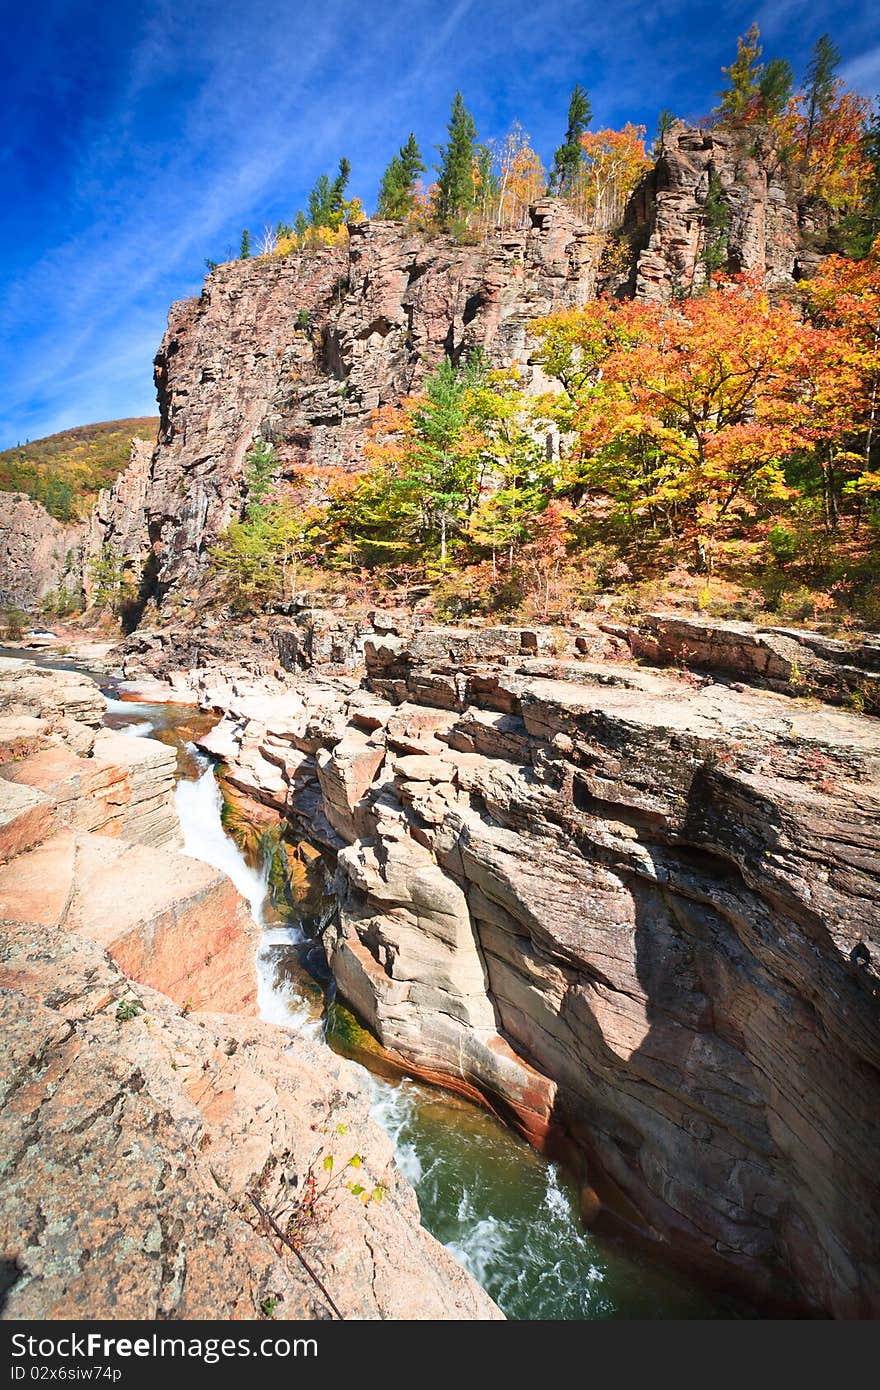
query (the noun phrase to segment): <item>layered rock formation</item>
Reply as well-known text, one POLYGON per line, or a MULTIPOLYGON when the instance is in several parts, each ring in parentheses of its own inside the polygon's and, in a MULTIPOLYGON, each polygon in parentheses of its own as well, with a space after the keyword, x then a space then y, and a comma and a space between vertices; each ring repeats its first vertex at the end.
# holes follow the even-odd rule
POLYGON ((252 925, 245 905, 224 873, 166 850, 181 843, 174 798, 176 755, 174 749, 152 740, 130 738, 100 727, 106 703, 94 683, 71 672, 46 670, 9 658, 0 660, 0 918, 9 923, 69 932, 101 943, 130 977, 161 989, 180 1005, 220 1007, 251 1014, 255 1009, 252 925))
POLYGON ((146 497, 153 447, 140 437, 132 439, 128 467, 110 487, 101 491, 88 519, 82 544, 80 581, 86 603, 91 602, 94 586, 90 566, 108 546, 119 560, 124 578, 136 589, 142 581, 143 567, 150 551, 146 523, 146 497))
POLYGON ((243 495, 243 457, 256 433, 275 440, 289 471, 318 466, 358 467, 364 434, 373 410, 402 399, 445 354, 455 360, 471 348, 482 347, 495 364, 528 363, 527 323, 535 316, 593 296, 600 244, 559 202, 547 199, 535 206, 529 231, 497 232, 479 246, 462 246, 446 237, 427 238, 395 224, 373 221, 352 226, 349 248, 278 260, 238 262, 219 267, 208 278, 201 298, 172 306, 167 333, 155 362, 162 420, 146 501, 152 541, 160 558, 159 589, 193 579, 205 550, 240 509, 243 495))
MULTIPOLYGON (((726 212, 725 248, 730 269, 765 272, 772 287, 786 287, 815 266, 816 252, 804 250, 805 238, 815 244, 815 209, 797 208, 768 147, 740 134, 678 126, 667 132, 658 166, 636 191, 628 209, 624 242, 631 263, 608 274, 602 259, 607 237, 578 222, 563 202, 546 197, 533 206, 529 228, 489 233, 479 246, 373 219, 353 226, 347 248, 226 263, 209 274, 200 298, 173 304, 154 370, 161 414, 159 440, 150 460, 138 443, 124 478, 100 498, 80 543, 79 579, 88 587, 88 560, 109 543, 124 561, 137 588, 161 601, 171 590, 192 588, 209 548, 244 504, 244 455, 256 434, 274 441, 287 475, 328 466, 358 468, 365 434, 375 409, 401 401, 438 362, 481 347, 494 365, 518 364, 535 390, 547 385, 530 360, 529 322, 538 315, 580 304, 602 290, 656 301, 700 287, 705 276, 706 201, 712 186, 726 212)), ((25 548, 7 539, 9 590, 28 602, 55 584, 57 561, 42 551, 60 549, 44 521, 16 515, 39 540, 36 565, 25 548)))
POLYGON ((81 576, 81 550, 84 526, 65 525, 53 518, 42 505, 23 494, 0 491, 0 605, 13 605, 32 611, 47 594, 64 586, 78 587, 81 576))
POLYGON ((761 274, 772 289, 787 286, 814 267, 817 257, 803 252, 796 206, 792 201, 777 154, 751 132, 732 132, 716 129, 697 129, 678 123, 665 133, 658 165, 637 196, 629 217, 648 223, 648 242, 638 259, 635 280, 635 297, 649 301, 665 301, 677 294, 689 294, 704 287, 708 275, 703 257, 707 240, 705 208, 713 184, 726 218, 724 234, 727 267, 732 271, 761 274))
MULTIPOLYGON (((585 301, 601 290, 660 300, 702 284, 706 201, 712 181, 727 212, 726 247, 730 269, 765 272, 772 287, 787 286, 808 269, 798 211, 769 151, 722 131, 707 132, 678 125, 668 132, 657 168, 633 196, 625 228, 634 254, 630 268, 608 276, 602 259, 607 237, 578 222, 560 200, 545 198, 532 207, 529 229, 492 232, 476 247, 376 220, 353 225, 348 248, 226 264, 209 274, 201 298, 174 304, 155 365, 162 424, 143 497, 159 599, 174 587, 191 586, 211 543, 241 508, 244 493, 243 458, 256 433, 274 442, 288 474, 329 466, 359 467, 365 432, 375 409, 401 401, 438 362, 481 347, 495 365, 518 364, 535 390, 547 385, 530 360, 529 320, 585 301)), ((127 530, 126 505, 120 502, 123 520, 117 527, 105 505, 105 531, 127 530)))
POLYGON ((301 1209, 314 1172, 320 1197, 298 1228, 300 1246, 344 1318, 498 1318, 498 1309, 452 1257, 421 1228, 415 1196, 395 1167, 390 1140, 369 1120, 369 1092, 356 1069, 306 1040, 255 1019, 254 926, 243 900, 222 872, 169 850, 179 831, 170 797, 175 754, 163 745, 100 731, 104 700, 91 681, 6 660, 0 664, 0 1003, 5 1047, 0 1062, 0 1239, 5 1257, 0 1313, 4 1318, 323 1318, 334 1316, 325 1295, 260 1219, 250 1194, 283 1225, 301 1209), (352 1153, 366 1204, 344 1181, 352 1153), (149 768, 156 796, 139 795, 149 768))
POLYGON ((340 912, 326 942, 339 988, 389 1051, 415 1072, 485 1098, 540 1144, 574 1141, 581 1157, 586 1212, 768 1297, 842 1316, 869 1316, 880 1309, 876 1231, 880 1040, 877 963, 880 931, 880 734, 871 719, 697 676, 622 664, 613 634, 582 632, 567 644, 531 631, 386 631, 366 640, 367 680, 319 675, 282 682, 190 673, 205 702, 227 711, 207 745, 227 759, 233 784, 278 810, 337 853, 340 912))
POLYGON ((42 505, 23 494, 0 492, 0 604, 16 605, 32 613, 46 596, 64 589, 76 603, 90 603, 93 589, 92 565, 109 546, 120 562, 122 574, 137 590, 149 555, 149 540, 146 521, 145 496, 153 448, 146 440, 133 438, 127 467, 109 488, 102 490, 88 516, 83 522, 63 524, 50 515, 42 505))

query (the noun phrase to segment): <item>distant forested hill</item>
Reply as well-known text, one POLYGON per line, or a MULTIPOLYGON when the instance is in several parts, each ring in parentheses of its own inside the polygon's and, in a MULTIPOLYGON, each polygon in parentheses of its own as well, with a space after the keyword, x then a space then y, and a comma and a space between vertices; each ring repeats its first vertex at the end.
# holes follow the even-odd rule
POLYGON ((99 490, 109 485, 127 465, 131 439, 136 436, 151 441, 156 437, 158 417, 141 417, 96 423, 71 429, 0 452, 0 491, 21 491, 42 503, 53 516, 62 521, 76 520, 87 512, 99 490))

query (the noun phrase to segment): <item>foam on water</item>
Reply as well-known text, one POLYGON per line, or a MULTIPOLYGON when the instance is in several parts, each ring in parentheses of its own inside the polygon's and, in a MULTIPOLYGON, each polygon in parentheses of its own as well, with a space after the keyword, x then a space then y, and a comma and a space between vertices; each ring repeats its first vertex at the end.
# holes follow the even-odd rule
POLYGON ((249 866, 235 843, 223 828, 221 817, 222 797, 210 761, 202 755, 198 755, 193 745, 187 745, 204 769, 195 781, 181 780, 177 784, 175 799, 184 839, 183 853, 224 872, 249 904, 253 919, 261 928, 264 924, 263 913, 266 891, 268 869, 256 870, 249 866))
MULTIPOLYGON (((491 1294, 509 1317, 517 1319, 590 1319, 614 1316, 677 1316, 707 1316, 705 1305, 694 1310, 692 1296, 660 1282, 625 1257, 610 1257, 580 1225, 575 1189, 555 1165, 547 1162, 485 1112, 408 1080, 393 1082, 364 1071, 370 1085, 372 1118, 391 1136, 399 1168, 416 1190, 424 1224, 491 1294)), ((179 780, 175 799, 184 837, 184 852, 225 872, 246 899, 262 935, 257 959, 259 1012, 262 1018, 320 1040, 323 1025, 303 986, 295 948, 306 938, 296 923, 267 921, 268 864, 261 872, 251 867, 221 823, 222 796, 209 760, 187 745, 201 771, 195 780, 179 780)), ((166 714, 150 705, 111 700, 108 707, 115 726, 138 737, 165 723, 166 714)))
POLYGON ((376 1123, 392 1138, 397 1163, 402 1173, 413 1186, 417 1186, 425 1177, 425 1169, 415 1144, 407 1139, 406 1134, 413 1120, 419 1092, 416 1087, 408 1081, 393 1084, 382 1078, 367 1073, 371 1094, 371 1114, 376 1123))

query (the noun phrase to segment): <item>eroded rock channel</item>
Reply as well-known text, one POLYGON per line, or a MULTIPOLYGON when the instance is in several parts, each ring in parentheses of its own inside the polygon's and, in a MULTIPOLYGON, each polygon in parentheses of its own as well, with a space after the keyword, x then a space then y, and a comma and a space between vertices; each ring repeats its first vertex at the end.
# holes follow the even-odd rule
MULTIPOLYGON (((593 1227, 686 1264, 710 1285, 735 1285, 762 1307, 864 1317, 877 1309, 875 1141, 877 1137, 877 777, 880 736, 874 719, 738 681, 638 664, 620 631, 420 630, 381 613, 354 634, 366 674, 344 674, 339 632, 334 664, 315 662, 321 634, 276 633, 276 658, 173 669, 167 647, 141 644, 126 657, 127 675, 151 672, 162 697, 185 698, 222 717, 208 733, 194 728, 194 743, 223 762, 226 782, 243 807, 322 848, 334 867, 338 910, 323 934, 337 990, 381 1044, 382 1064, 480 1100, 577 1176, 581 1209, 593 1227)), ((407 1112, 407 1084, 381 1099, 403 1156, 429 1107, 407 1112)), ((584 1280, 609 1276, 599 1250, 569 1221, 584 1280)), ((497 1232, 459 1190, 459 1220, 489 1248, 497 1232)), ((458 1130, 496 1124, 461 1101, 430 1102, 468 1118, 458 1130)), ((566 1203, 565 1180, 543 1165, 544 1204, 566 1203)), ((478 1258, 437 1216, 435 1228, 492 1285, 478 1258)), ((587 1311, 545 1311, 531 1316, 587 1316, 627 1310, 613 1297, 587 1311)), ((773 649, 776 638, 750 633, 743 649, 773 649)), ((526 1221, 517 1238, 526 1249, 538 1228, 526 1221)))
MULTIPOLYGON (((729 629, 713 635, 726 652, 724 675, 638 665, 618 629, 546 634, 516 630, 415 630, 382 614, 358 638, 367 669, 363 681, 314 665, 300 676, 254 676, 255 665, 222 683, 211 670, 189 672, 192 688, 206 705, 226 712, 206 745, 225 760, 233 784, 322 842, 336 854, 340 914, 326 938, 337 987, 390 1053, 417 1075, 484 1098, 542 1147, 575 1154, 587 1216, 790 1307, 858 1317, 877 1307, 877 1090, 878 725, 871 718, 784 693, 787 646, 811 653, 790 634, 729 629), (766 688, 737 681, 735 656, 766 688)), ((315 631, 277 639, 289 666, 324 647, 315 631)), ((820 657, 817 678, 856 668, 861 653, 842 650, 820 657)), ((337 660, 347 650, 339 629, 328 643, 337 660)))
POLYGON ((178 852, 181 838, 174 802, 175 751, 161 743, 101 729, 106 704, 94 682, 4 659, 0 663, 0 739, 4 753, 0 786, 0 1005, 5 1043, 0 1071, 0 1230, 4 1259, 3 1318, 324 1318, 332 1315, 317 1287, 256 1221, 251 1193, 271 1212, 295 1209, 310 1171, 357 1153, 362 1184, 382 1197, 365 1204, 346 1191, 323 1203, 309 1228, 309 1257, 347 1318, 495 1318, 497 1307, 451 1255, 420 1224, 415 1194, 394 1163, 391 1141, 370 1118, 370 1092, 359 1070, 310 1039, 257 1018, 254 923, 246 902, 223 871, 178 852))

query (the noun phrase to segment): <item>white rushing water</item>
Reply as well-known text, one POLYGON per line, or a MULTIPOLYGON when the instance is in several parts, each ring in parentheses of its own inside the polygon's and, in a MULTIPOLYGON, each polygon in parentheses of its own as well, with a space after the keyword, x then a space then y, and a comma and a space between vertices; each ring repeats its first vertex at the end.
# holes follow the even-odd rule
MULTIPOLYGON (((185 749, 200 771, 196 780, 181 778, 176 785, 175 804, 183 835, 183 853, 226 873, 248 904, 259 933, 257 960, 259 1014, 264 1020, 297 1030, 315 1038, 321 1035, 321 1024, 293 980, 285 976, 282 965, 292 946, 305 939, 296 925, 265 922, 268 879, 268 864, 259 871, 251 867, 222 823, 222 796, 211 761, 191 743, 185 749)), ((166 707, 108 698, 106 711, 121 732, 134 737, 148 736, 167 715, 166 707)))
MULTIPOLYGON (((554 1164, 546 1162, 484 1112, 411 1081, 390 1082, 361 1068, 370 1085, 372 1118, 391 1136, 398 1166, 416 1190, 424 1222, 513 1318, 604 1318, 620 1310, 619 1292, 638 1293, 642 1272, 628 1268, 612 1270, 578 1220, 573 1193, 554 1164)), ((297 925, 273 920, 268 897, 268 863, 261 871, 252 868, 222 823, 222 796, 210 760, 188 743, 187 751, 199 774, 176 784, 176 805, 184 839, 184 853, 225 872, 248 903, 261 937, 257 957, 259 1016, 317 1040, 323 1032, 319 995, 308 997, 294 948, 307 938, 297 925)), ((165 707, 110 700, 111 724, 132 736, 143 736, 170 722, 165 707)), ((637 1300, 629 1316, 670 1315, 663 1292, 658 1305, 648 1289, 647 1299, 637 1300)))
POLYGON ((260 927, 264 926, 263 913, 267 882, 266 870, 259 872, 249 866, 234 841, 224 830, 221 819, 222 795, 208 758, 197 756, 203 769, 197 780, 179 780, 175 793, 176 807, 184 838, 183 852, 190 857, 200 860, 225 873, 248 903, 255 923, 260 927))
POLYGON ((292 946, 304 940, 303 932, 293 924, 266 923, 265 912, 268 884, 268 863, 259 872, 251 867, 232 838, 224 830, 221 817, 222 795, 209 760, 188 744, 187 749, 204 769, 196 780, 179 780, 176 791, 176 806, 184 838, 184 853, 224 872, 249 904, 252 918, 260 930, 257 961, 259 1015, 264 1020, 302 1032, 314 1038, 320 1037, 321 1024, 293 980, 285 977, 282 961, 292 946))

